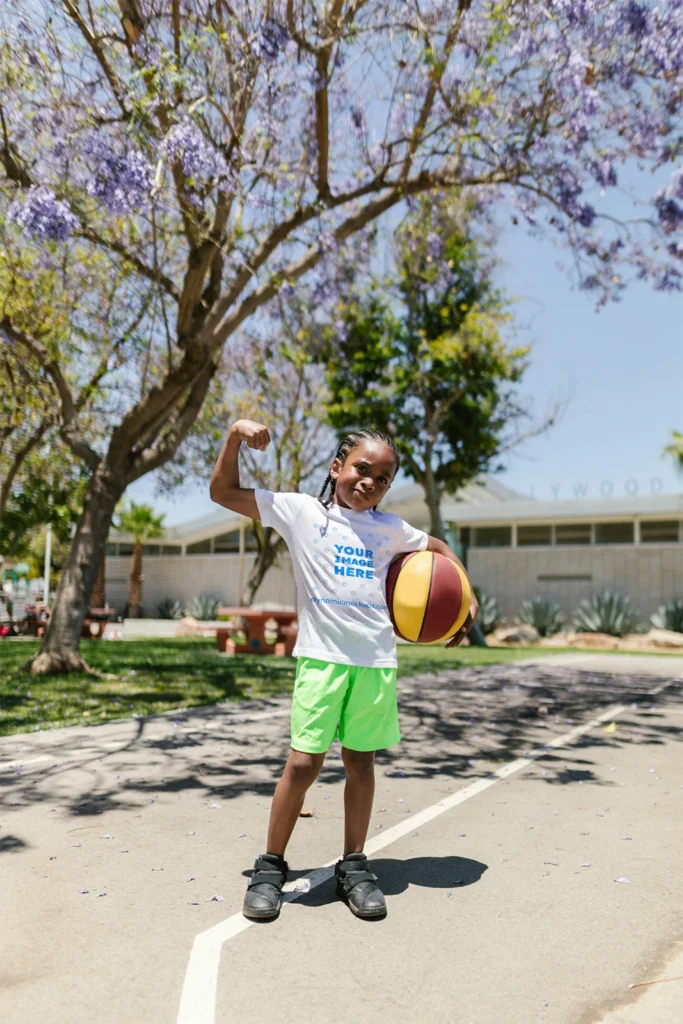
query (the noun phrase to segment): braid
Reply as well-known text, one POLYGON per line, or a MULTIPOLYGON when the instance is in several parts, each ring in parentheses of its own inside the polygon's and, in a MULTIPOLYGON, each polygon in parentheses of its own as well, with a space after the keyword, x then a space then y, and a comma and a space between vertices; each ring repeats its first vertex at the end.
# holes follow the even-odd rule
MULTIPOLYGON (((363 440, 370 440, 379 441, 387 445, 395 455, 397 471, 400 465, 400 455, 396 445, 392 438, 382 432, 369 428, 362 428, 351 432, 340 441, 334 457, 343 464, 351 451, 363 440)), ((335 481, 328 471, 318 498, 325 508, 329 507, 335 492, 335 481), (325 497, 329 487, 329 497, 325 497)))

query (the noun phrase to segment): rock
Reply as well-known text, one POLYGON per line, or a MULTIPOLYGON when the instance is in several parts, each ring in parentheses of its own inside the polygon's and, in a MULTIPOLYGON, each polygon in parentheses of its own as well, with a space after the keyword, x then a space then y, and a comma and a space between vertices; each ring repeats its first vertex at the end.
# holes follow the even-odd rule
POLYGON ((499 628, 492 634, 490 638, 494 643, 531 644, 538 643, 540 636, 537 630, 532 626, 525 624, 515 625, 515 626, 499 628))
POLYGON ((542 637, 539 642, 540 645, 546 647, 554 647, 563 648, 568 646, 575 635, 561 632, 548 637, 542 637))
POLYGON ((671 648, 679 648, 683 649, 683 633, 676 632, 671 630, 661 629, 651 629, 646 635, 645 639, 657 646, 671 648))
POLYGON ((194 637, 203 635, 203 630, 199 621, 190 616, 180 619, 175 627, 175 637, 194 637))
POLYGON ((619 638, 614 636, 602 633, 578 633, 569 640, 569 646, 575 647, 605 649, 617 649, 619 646, 619 638))

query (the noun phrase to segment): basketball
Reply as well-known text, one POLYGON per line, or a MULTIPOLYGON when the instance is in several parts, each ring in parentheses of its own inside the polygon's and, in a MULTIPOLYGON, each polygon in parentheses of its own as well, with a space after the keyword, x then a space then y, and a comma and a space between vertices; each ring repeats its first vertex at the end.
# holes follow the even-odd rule
POLYGON ((392 561, 387 574, 386 598, 395 634, 412 643, 435 644, 447 641, 461 628, 469 613, 472 597, 471 585, 465 572, 451 559, 439 553, 424 550, 400 555, 392 561))

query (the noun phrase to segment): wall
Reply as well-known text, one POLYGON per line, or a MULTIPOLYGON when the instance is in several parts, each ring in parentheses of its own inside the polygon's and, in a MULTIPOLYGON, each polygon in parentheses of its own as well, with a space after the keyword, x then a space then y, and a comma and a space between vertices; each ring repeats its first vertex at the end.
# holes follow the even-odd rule
POLYGON ((591 596, 604 589, 610 589, 626 595, 645 621, 663 603, 674 598, 683 598, 683 544, 570 547, 557 548, 470 549, 468 553, 468 570, 473 582, 485 592, 497 599, 505 616, 510 618, 517 614, 522 600, 536 596, 550 597, 557 601, 566 613, 573 612, 582 598, 591 596), (591 579, 538 579, 550 576, 568 577, 585 576, 591 579))
MULTIPOLYGON (((179 599, 185 606, 202 591, 220 598, 224 605, 237 605, 239 601, 239 554, 214 554, 213 555, 151 556, 143 560, 143 608, 146 616, 155 616, 157 603, 164 598, 179 599)), ((279 566, 270 570, 256 596, 256 603, 271 602, 278 605, 295 606, 296 593, 289 555, 282 555, 279 566)), ((128 598, 131 557, 106 557, 106 596, 110 605, 121 612, 128 598)), ((244 561, 244 581, 256 557, 252 554, 246 554, 244 561)))
MULTIPOLYGON (((639 546, 600 546, 564 548, 469 549, 468 566, 473 582, 498 600, 504 615, 510 619, 517 614, 522 600, 537 596, 552 597, 568 615, 573 612, 581 599, 607 588, 626 594, 645 620, 665 601, 683 597, 683 543, 639 546), (557 579, 544 581, 541 576, 587 576, 585 580, 557 579)), ((202 591, 217 595, 226 605, 237 604, 239 597, 239 555, 233 554, 148 557, 144 562, 143 605, 147 616, 155 616, 157 602, 166 597, 180 600, 185 604, 202 591)), ((295 606, 296 592, 289 555, 281 556, 281 565, 268 573, 256 597, 256 602, 295 606)), ((131 558, 107 557, 107 601, 121 611, 127 600, 131 558)), ((245 557, 245 579, 255 556, 247 553, 245 557)))

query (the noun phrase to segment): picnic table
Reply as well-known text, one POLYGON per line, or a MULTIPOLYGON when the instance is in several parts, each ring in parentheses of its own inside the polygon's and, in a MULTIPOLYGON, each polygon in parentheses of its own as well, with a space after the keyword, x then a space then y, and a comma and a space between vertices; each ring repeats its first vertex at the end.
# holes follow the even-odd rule
POLYGON ((297 631, 296 622, 297 617, 296 612, 290 611, 259 609, 248 607, 219 608, 218 615, 232 617, 241 620, 243 625, 227 625, 216 629, 217 650, 228 655, 243 654, 274 654, 280 656, 291 655, 295 644, 297 631), (277 636, 274 644, 266 643, 266 623, 274 621, 277 627, 277 636), (233 638, 235 633, 242 630, 246 631, 246 643, 237 643, 233 638))

